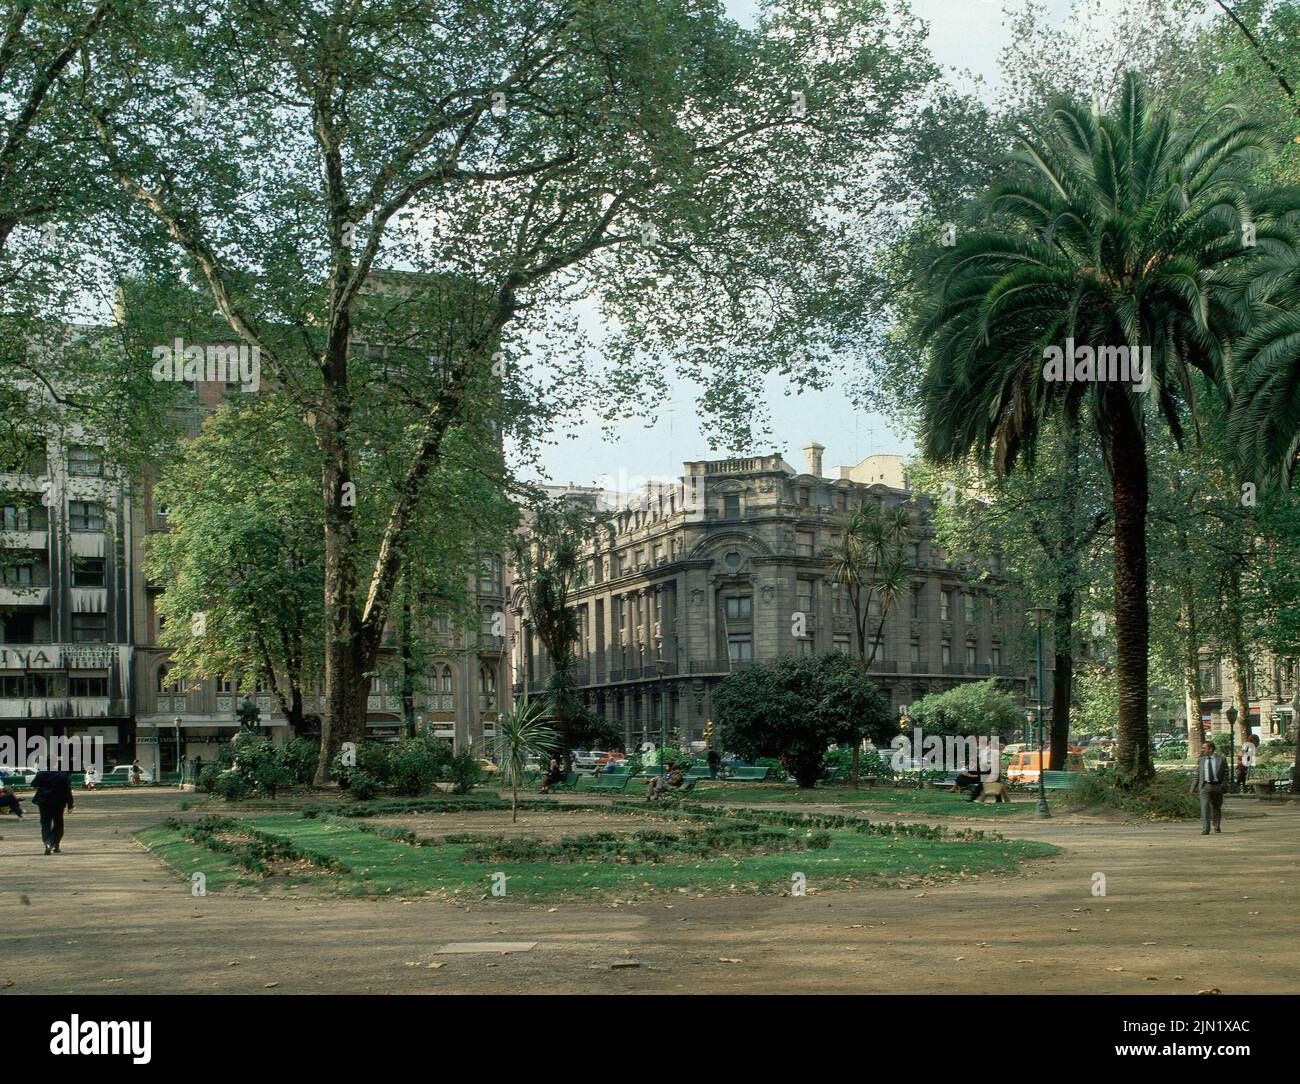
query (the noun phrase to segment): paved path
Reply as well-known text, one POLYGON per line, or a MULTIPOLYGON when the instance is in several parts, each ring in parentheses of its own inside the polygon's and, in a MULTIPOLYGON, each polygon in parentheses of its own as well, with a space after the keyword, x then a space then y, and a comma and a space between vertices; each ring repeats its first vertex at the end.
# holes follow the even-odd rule
POLYGON ((1294 803, 1228 803, 1224 834, 1202 837, 1196 824, 1130 826, 1065 817, 1046 822, 1016 819, 980 825, 1012 836, 1057 842, 1063 854, 1033 864, 1029 873, 916 889, 863 888, 789 897, 658 898, 635 905, 478 903, 468 908, 431 900, 339 900, 310 897, 190 896, 187 884, 132 841, 131 833, 172 813, 182 796, 170 791, 132 790, 79 795, 62 855, 43 856, 37 821, 0 817, 0 978, 14 981, 5 993, 130 992, 1058 992, 1300 992, 1300 947, 1292 931, 1294 904, 1300 896, 1300 808, 1294 803), (452 941, 539 942, 523 953, 436 956, 437 947, 452 941), (1092 895, 1095 873, 1105 874, 1107 896, 1092 895), (641 966, 611 970, 612 961, 630 958, 641 966))

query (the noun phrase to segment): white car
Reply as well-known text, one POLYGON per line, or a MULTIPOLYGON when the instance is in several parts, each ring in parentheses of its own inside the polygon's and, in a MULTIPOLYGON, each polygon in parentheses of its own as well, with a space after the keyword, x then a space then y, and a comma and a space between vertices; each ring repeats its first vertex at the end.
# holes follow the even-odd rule
MULTIPOLYGON (((100 781, 104 782, 121 780, 129 784, 131 780, 132 766, 119 764, 101 775, 100 781)), ((140 783, 152 783, 154 779, 152 772, 148 769, 140 767, 140 783)))
POLYGON ((38 770, 30 767, 12 768, 0 768, 0 773, 4 778, 6 786, 30 786, 38 770))

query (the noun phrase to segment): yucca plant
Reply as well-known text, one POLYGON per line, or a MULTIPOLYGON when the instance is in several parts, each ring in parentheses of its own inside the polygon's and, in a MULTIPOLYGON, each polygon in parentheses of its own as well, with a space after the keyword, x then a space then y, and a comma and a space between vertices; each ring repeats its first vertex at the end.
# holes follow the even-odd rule
POLYGON ((544 701, 520 702, 507 713, 503 713, 497 720, 495 741, 499 779, 511 789, 512 824, 517 821, 518 790, 525 777, 528 761, 532 756, 544 761, 560 747, 560 735, 550 726, 553 720, 544 701))
POLYGON ((1038 435, 1050 417, 1090 431, 1101 444, 1112 488, 1119 773, 1130 784, 1153 776, 1148 738, 1147 427, 1158 414, 1180 440, 1186 418, 1195 419, 1199 378, 1227 398, 1231 348, 1253 320, 1254 297, 1268 286, 1267 263, 1295 257, 1294 230, 1278 211, 1280 194, 1252 189, 1251 167, 1270 147, 1270 136, 1235 107, 1224 107, 1184 128, 1171 110, 1149 104, 1139 75, 1127 74, 1116 110, 1103 114, 1069 100, 1055 104, 1047 131, 1031 130, 1008 169, 1025 175, 995 188, 980 216, 996 225, 967 231, 929 268, 930 308, 923 329, 931 357, 924 381, 923 444, 926 455, 941 463, 973 456, 1003 472, 1020 460, 1031 461, 1038 435), (1074 373, 1067 341, 1090 348, 1099 364, 1106 349, 1112 369, 1121 349, 1132 363, 1147 351, 1148 365, 1122 374, 1074 373), (1062 359, 1076 379, 1060 379, 1062 359))

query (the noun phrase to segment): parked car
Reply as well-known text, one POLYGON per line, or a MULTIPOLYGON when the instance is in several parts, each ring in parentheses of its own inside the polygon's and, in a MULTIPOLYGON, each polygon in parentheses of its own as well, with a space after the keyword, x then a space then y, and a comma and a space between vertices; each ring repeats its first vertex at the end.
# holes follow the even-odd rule
POLYGON ((11 786, 30 786, 37 770, 29 767, 0 768, 0 773, 3 777, 6 785, 11 786))
MULTIPOLYGON (((101 782, 120 781, 131 783, 132 766, 128 764, 119 764, 104 773, 101 778, 101 782)), ((154 782, 154 775, 149 769, 140 767, 140 780, 141 784, 154 782)))

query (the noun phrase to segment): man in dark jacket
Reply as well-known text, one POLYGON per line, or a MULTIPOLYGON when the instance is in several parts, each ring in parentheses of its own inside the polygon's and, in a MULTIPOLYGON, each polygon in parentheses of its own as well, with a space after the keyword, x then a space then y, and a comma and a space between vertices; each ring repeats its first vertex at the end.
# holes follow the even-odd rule
POLYGON ((39 807, 42 838, 45 848, 45 854, 61 853, 60 846, 64 831, 64 809, 72 810, 74 804, 70 773, 54 770, 41 770, 32 779, 34 793, 31 800, 39 807))

